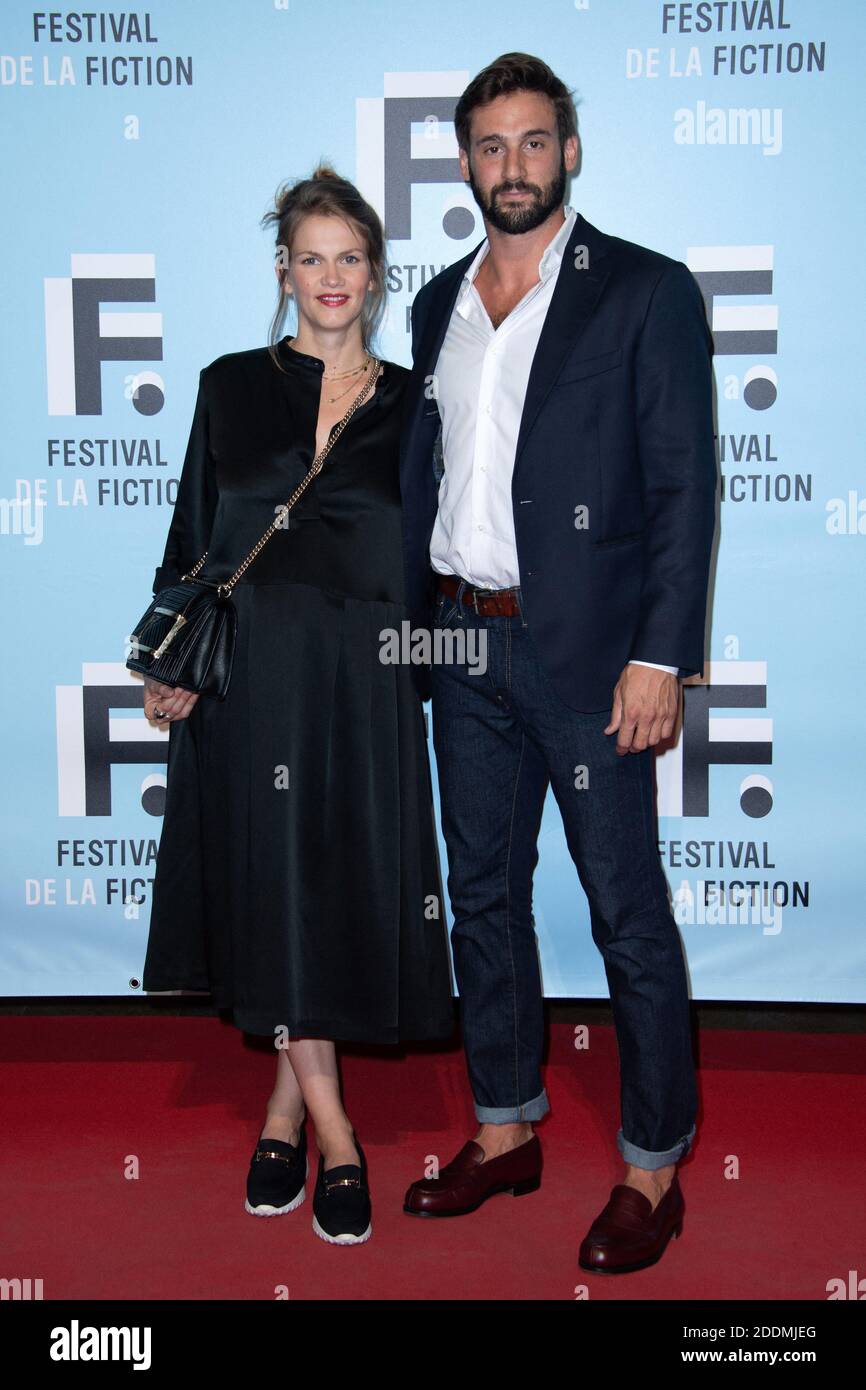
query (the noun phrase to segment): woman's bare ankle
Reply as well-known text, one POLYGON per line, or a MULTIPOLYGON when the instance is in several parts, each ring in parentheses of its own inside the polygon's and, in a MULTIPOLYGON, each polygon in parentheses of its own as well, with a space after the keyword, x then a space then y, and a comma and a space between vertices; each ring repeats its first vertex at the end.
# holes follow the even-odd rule
POLYGON ((360 1160, 354 1137, 354 1131, 350 1121, 346 1118, 316 1126, 316 1140, 320 1153, 324 1156, 325 1170, 345 1164, 358 1164, 360 1160))
POLYGON ((269 1111, 260 1137, 274 1139, 297 1146, 300 1136, 300 1129, 305 1116, 305 1110, 303 1105, 299 1111, 288 1115, 274 1111, 269 1111))

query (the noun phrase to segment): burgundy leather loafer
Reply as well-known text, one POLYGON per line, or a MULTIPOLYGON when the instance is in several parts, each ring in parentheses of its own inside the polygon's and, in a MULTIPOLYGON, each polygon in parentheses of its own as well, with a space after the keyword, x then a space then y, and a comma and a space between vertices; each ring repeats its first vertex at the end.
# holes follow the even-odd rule
POLYGON ((418 1216, 453 1216, 473 1212, 492 1194, 510 1191, 515 1197, 539 1189, 542 1165, 541 1148, 537 1135, 533 1135, 529 1140, 499 1156, 485 1160, 483 1148, 474 1141, 468 1141, 453 1159, 440 1170, 438 1178, 417 1180, 408 1188, 403 1211, 418 1216))
POLYGON ((623 1183, 614 1186, 607 1204, 594 1221, 579 1250, 579 1264, 581 1268, 601 1273, 623 1273, 638 1270, 653 1264, 661 1258, 672 1234, 679 1238, 682 1228, 684 1201, 676 1173, 670 1186, 654 1210, 646 1195, 623 1183))

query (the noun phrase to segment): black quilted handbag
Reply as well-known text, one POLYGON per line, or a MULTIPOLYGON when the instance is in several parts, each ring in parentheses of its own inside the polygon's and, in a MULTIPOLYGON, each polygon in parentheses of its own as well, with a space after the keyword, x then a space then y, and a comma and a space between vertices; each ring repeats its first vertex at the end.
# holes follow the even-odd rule
POLYGON ((231 674, 237 627, 237 612, 231 597, 232 580, 223 585, 195 577, 192 570, 177 583, 164 588, 154 598, 130 638, 131 650, 126 662, 128 668, 168 685, 225 698, 231 674))
POLYGON ((368 379, 284 507, 230 578, 220 582, 195 577, 205 560, 207 551, 178 583, 166 587, 155 595, 129 639, 131 649, 125 663, 127 668, 165 684, 224 699, 229 688, 237 630, 237 612, 231 597, 231 589, 276 529, 285 529, 285 518, 310 481, 322 468, 325 458, 353 414, 374 388, 380 363, 373 357, 368 379))

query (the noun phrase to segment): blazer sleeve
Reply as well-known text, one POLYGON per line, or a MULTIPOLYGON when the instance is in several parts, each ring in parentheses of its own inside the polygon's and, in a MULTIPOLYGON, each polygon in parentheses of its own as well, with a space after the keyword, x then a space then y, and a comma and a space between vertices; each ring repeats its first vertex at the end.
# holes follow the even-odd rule
POLYGON ((636 424, 645 513, 644 578, 641 592, 639 622, 629 659, 677 666, 680 677, 697 673, 703 669, 708 582, 716 514, 717 470, 713 424, 712 371, 713 344, 700 291, 686 264, 674 260, 654 286, 636 350, 636 424))
POLYGON ((184 573, 195 564, 208 547, 216 508, 217 492, 214 462, 209 445, 209 388, 208 367, 200 371, 198 390, 193 419, 181 473, 176 500, 161 565, 154 572, 153 593, 179 580, 184 573))

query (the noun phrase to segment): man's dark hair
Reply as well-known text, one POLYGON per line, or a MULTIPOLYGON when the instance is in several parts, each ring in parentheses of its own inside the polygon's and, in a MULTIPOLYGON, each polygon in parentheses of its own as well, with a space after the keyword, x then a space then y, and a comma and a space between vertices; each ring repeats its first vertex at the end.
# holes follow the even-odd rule
POLYGON ((458 146, 469 153, 471 112, 501 96, 520 90, 539 92, 549 97, 554 105, 561 149, 568 137, 577 135, 577 116, 571 92, 544 61, 531 55, 519 52, 511 52, 500 56, 478 73, 462 94, 455 108, 454 123, 458 146))

